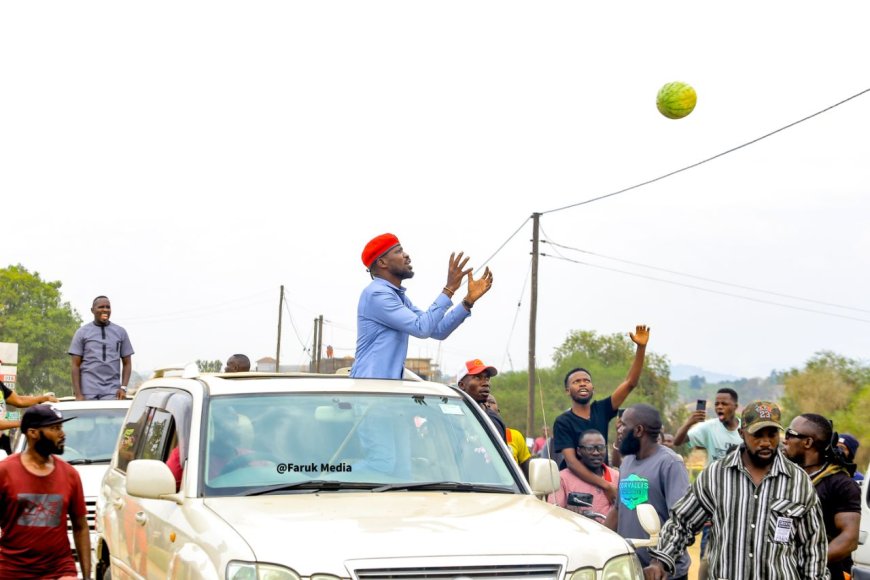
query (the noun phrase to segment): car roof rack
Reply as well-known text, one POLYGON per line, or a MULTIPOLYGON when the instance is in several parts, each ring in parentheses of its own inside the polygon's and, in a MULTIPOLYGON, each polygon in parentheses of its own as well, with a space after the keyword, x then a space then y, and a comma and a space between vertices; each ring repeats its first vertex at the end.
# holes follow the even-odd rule
POLYGON ((195 363, 180 364, 172 365, 158 368, 154 370, 151 377, 152 379, 173 377, 190 378, 195 378, 200 375, 198 365, 195 363))

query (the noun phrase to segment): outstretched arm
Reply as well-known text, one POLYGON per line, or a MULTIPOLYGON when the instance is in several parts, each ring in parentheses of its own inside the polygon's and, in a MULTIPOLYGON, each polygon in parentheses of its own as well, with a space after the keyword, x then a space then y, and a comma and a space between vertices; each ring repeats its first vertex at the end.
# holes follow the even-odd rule
POLYGON ((692 413, 684 424, 679 428, 674 437, 674 446, 682 445, 684 443, 688 440, 688 433, 691 427, 706 420, 706 411, 699 411, 692 413))
POLYGON ((626 378, 617 388, 611 396, 612 406, 614 410, 618 409, 625 401, 634 388, 637 386, 643 366, 646 346, 648 342, 650 329, 644 325, 637 325, 634 333, 629 333, 630 338, 637 346, 635 357, 626 378))

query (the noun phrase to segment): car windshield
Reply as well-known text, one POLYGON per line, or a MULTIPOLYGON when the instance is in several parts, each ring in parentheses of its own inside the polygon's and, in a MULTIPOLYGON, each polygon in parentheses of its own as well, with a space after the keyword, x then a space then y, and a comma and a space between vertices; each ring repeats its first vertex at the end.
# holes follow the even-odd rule
POLYGON ((75 419, 64 423, 65 445, 63 459, 71 464, 108 463, 113 455, 118 438, 127 410, 126 408, 101 408, 99 409, 80 409, 63 411, 66 417, 75 417, 75 419))
POLYGON ((480 418, 460 396, 429 396, 404 394, 285 393, 212 397, 209 402, 201 465, 205 496, 324 491, 364 490, 380 492, 414 489, 456 489, 463 491, 519 492, 516 475, 506 464, 509 458, 502 455, 480 418))

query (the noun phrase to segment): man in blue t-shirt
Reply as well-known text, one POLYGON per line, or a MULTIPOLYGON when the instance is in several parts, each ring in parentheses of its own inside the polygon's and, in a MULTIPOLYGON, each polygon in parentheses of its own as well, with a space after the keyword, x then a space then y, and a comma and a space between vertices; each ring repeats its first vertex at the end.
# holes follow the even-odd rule
POLYGON ((614 483, 608 482, 588 469, 576 455, 576 445, 582 433, 590 429, 595 429, 604 435, 606 445, 609 422, 616 416, 618 409, 637 385, 643 366, 645 351, 649 336, 649 328, 644 325, 637 325, 634 333, 629 333, 630 338, 637 346, 634 360, 626 378, 609 397, 592 402, 594 389, 590 372, 583 368, 575 368, 568 372, 564 380, 566 393, 571 397, 572 407, 560 415, 554 423, 554 451, 563 453, 564 458, 560 467, 569 469, 582 480, 603 490, 611 502, 615 502, 617 489, 614 483))

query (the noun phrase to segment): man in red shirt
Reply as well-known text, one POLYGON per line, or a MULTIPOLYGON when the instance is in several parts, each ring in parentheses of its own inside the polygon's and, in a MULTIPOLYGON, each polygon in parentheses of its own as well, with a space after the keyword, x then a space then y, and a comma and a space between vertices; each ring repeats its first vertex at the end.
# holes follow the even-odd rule
POLYGON ((62 423, 75 417, 64 418, 61 412, 49 404, 38 404, 27 409, 22 416, 20 429, 27 439, 26 451, 11 456, 0 463, 0 578, 33 579, 56 579, 77 578, 77 572, 67 535, 67 515, 72 524, 75 547, 79 556, 82 576, 89 579, 91 567, 90 556, 91 551, 86 508, 81 481, 76 470, 58 457, 64 450, 65 438, 62 423))

